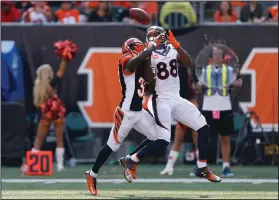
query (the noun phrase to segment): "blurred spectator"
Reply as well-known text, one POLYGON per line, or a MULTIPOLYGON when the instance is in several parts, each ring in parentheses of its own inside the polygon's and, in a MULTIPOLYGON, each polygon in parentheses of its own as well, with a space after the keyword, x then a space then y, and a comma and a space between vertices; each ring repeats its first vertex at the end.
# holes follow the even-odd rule
POLYGON ((230 1, 231 4, 234 11, 236 12, 237 16, 240 16, 240 14, 242 7, 243 7, 247 4, 243 1, 230 1))
POLYGON ((68 24, 72 24, 79 23, 80 21, 80 11, 78 9, 74 9, 73 7, 73 3, 70 1, 63 1, 62 3, 61 1, 60 9, 58 9, 55 13, 55 21, 57 21, 61 23, 68 24))
POLYGON ((192 6, 189 2, 166 2, 162 7, 160 13, 160 18, 159 18, 161 26, 164 28, 181 28, 190 27, 196 24, 197 20, 197 17, 195 11, 192 6))
POLYGON ((111 4, 116 7, 121 7, 125 9, 130 9, 132 7, 132 3, 134 2, 122 1, 115 1, 111 4))
POLYGON ((21 14, 19 10, 15 8, 12 2, 8 1, 2 1, 1 4, 1 22, 19 22, 21 19, 21 14))
POLYGON ((38 1, 36 2, 32 2, 32 7, 30 7, 25 13, 24 11, 23 17, 23 21, 29 23, 34 23, 41 24, 46 23, 50 21, 51 21, 52 17, 51 9, 50 8, 47 4, 46 2, 38 1))
POLYGON ((118 21, 121 21, 131 23, 135 23, 130 17, 129 13, 129 9, 133 7, 136 8, 140 8, 144 10, 148 13, 151 18, 152 21, 155 21, 158 13, 158 6, 157 2, 113 2, 113 5, 119 7, 118 10, 119 17, 118 21))
POLYGON ((32 2, 30 1, 18 1, 14 3, 15 7, 23 12, 27 11, 31 6, 32 8, 32 2))
POLYGON ((240 20, 243 22, 248 22, 259 23, 264 22, 265 18, 264 14, 264 10, 263 6, 256 1, 252 1, 242 8, 241 13, 240 20))
POLYGON ((278 22, 278 2, 277 5, 273 6, 268 8, 268 19, 272 21, 278 22))
POLYGON ((98 6, 99 2, 95 1, 92 2, 92 1, 88 2, 84 2, 87 3, 87 7, 91 8, 95 8, 95 10, 98 6))
POLYGON ((87 20, 89 22, 112 22, 112 16, 110 11, 108 2, 99 2, 97 9, 94 11, 92 11, 87 20))
POLYGON ((214 17, 214 21, 217 22, 236 22, 237 20, 237 14, 232 10, 232 6, 230 2, 226 1, 222 1, 221 3, 220 1, 220 6, 219 10, 215 12, 214 17))
POLYGON ((158 12, 158 3, 156 2, 138 2, 138 8, 140 8, 144 10, 148 13, 152 20, 155 20, 157 16, 158 12))

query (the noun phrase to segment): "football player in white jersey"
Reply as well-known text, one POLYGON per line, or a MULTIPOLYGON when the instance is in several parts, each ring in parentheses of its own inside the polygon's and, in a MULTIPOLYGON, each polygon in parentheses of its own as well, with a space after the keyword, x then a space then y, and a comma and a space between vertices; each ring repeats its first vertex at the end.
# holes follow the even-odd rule
MULTIPOLYGON (((144 44, 136 38, 130 38, 123 44, 122 49, 123 55, 120 57, 118 67, 119 80, 122 90, 122 99, 115 111, 115 123, 112 128, 106 145, 101 150, 98 155, 95 163, 91 170, 85 172, 85 176, 89 192, 94 195, 98 195, 96 184, 97 186, 97 173, 112 152, 116 152, 119 148, 121 144, 127 136, 132 128, 134 128, 139 132, 144 134, 150 140, 156 140, 155 125, 154 118, 145 111, 142 110, 142 101, 143 97, 142 90, 142 78, 144 75, 144 67, 147 61, 151 77, 146 79, 152 84, 153 78, 153 73, 150 67, 147 59, 152 53, 156 46, 156 44, 151 45, 148 49, 144 49, 144 44)), ((139 150, 136 148, 134 154, 139 150)), ((141 149, 140 145, 139 149, 141 149)))
POLYGON ((172 116, 178 121, 198 132, 198 138, 199 158, 195 172, 196 176, 205 178, 212 182, 220 182, 221 178, 212 173, 207 164, 208 141, 210 134, 210 129, 204 117, 200 112, 195 105, 180 96, 180 82, 178 74, 178 62, 180 62, 186 67, 190 67, 192 63, 191 59, 187 52, 182 48, 173 35, 170 30, 167 35, 165 30, 163 28, 156 26, 151 26, 146 33, 146 41, 148 46, 159 42, 160 44, 151 54, 150 59, 151 67, 155 67, 157 76, 155 87, 155 91, 152 97, 148 101, 148 111, 155 119, 156 125, 157 140, 150 142, 138 152, 131 156, 125 156, 125 166, 124 175, 127 181, 130 182, 136 178, 135 165, 143 158, 148 156, 152 153, 157 151, 164 150, 169 144, 171 136, 171 122, 172 116))

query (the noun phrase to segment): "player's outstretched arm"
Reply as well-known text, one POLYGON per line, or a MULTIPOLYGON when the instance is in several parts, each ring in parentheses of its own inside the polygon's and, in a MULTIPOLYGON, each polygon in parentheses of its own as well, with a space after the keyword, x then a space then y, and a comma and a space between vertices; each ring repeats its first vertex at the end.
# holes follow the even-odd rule
POLYGON ((146 60, 146 59, 153 53, 151 52, 155 50, 155 46, 152 46, 147 49, 140 52, 139 54, 132 58, 128 61, 125 64, 124 68, 125 72, 129 72, 130 73, 134 72, 136 68, 142 64, 142 62, 146 60))
POLYGON ((67 61, 64 59, 62 59, 60 63, 59 68, 56 74, 56 75, 58 78, 62 78, 64 74, 66 69, 67 61))
POLYGON ((191 67, 193 63, 191 57, 180 45, 180 44, 176 39, 170 29, 168 32, 168 37, 167 35, 168 41, 168 43, 172 44, 173 47, 177 50, 178 54, 178 58, 179 62, 181 62, 182 63, 184 67, 191 67))

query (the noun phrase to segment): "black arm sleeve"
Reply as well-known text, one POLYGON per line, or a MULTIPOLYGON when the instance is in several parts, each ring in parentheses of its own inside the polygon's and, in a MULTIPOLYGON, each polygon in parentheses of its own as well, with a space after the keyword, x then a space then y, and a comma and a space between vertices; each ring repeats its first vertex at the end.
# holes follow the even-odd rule
POLYGON ((149 82, 146 84, 145 89, 145 95, 147 96, 151 96, 149 95, 153 94, 155 88, 156 80, 155 78, 153 79, 149 82))
POLYGON ((146 59, 151 55, 153 50, 155 50, 155 47, 153 46, 149 48, 148 49, 141 52, 135 57, 130 59, 125 65, 124 68, 130 70, 128 71, 132 72, 146 59))

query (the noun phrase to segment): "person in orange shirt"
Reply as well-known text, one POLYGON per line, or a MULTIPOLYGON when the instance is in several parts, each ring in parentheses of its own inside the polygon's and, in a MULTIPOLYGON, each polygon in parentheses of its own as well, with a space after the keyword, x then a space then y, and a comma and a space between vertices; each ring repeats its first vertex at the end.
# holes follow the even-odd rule
POLYGON ((113 4, 113 6, 120 7, 122 7, 126 9, 130 9, 132 6, 131 2, 125 1, 114 1, 113 4))
POLYGON ((139 2, 138 5, 138 7, 146 11, 152 19, 153 20, 155 19, 158 13, 158 3, 156 2, 139 2))
POLYGON ((272 21, 278 22, 278 4, 274 6, 268 8, 268 19, 270 19, 272 21))
POLYGON ((80 19, 79 17, 80 15, 80 11, 78 9, 74 9, 73 10, 72 5, 73 7, 72 2, 68 1, 62 1, 61 4, 60 9, 58 9, 55 13, 56 22, 57 21, 61 23, 68 24, 70 24, 79 23, 80 19))
POLYGON ((215 12, 214 17, 214 21, 217 22, 236 22, 238 17, 237 18, 237 14, 232 10, 232 6, 230 2, 226 1, 222 1, 220 4, 220 8, 219 10, 215 12))
POLYGON ((247 4, 243 1, 230 1, 232 6, 235 7, 240 7, 241 8, 247 4))

